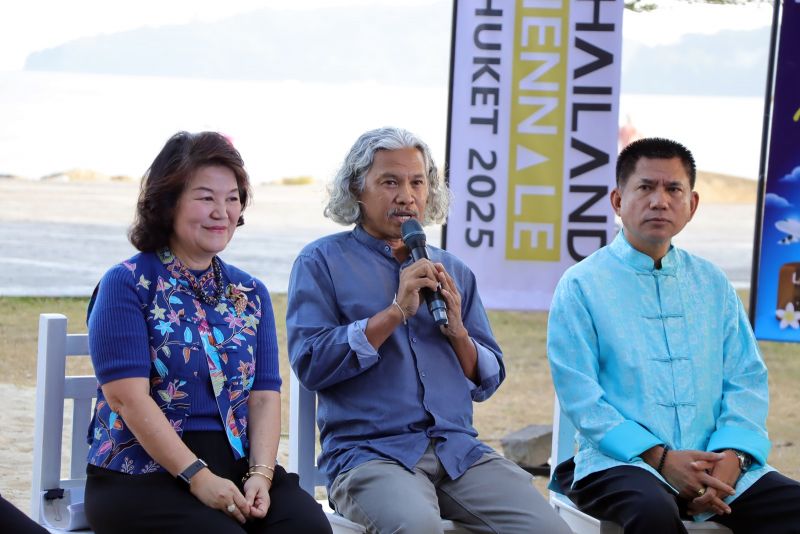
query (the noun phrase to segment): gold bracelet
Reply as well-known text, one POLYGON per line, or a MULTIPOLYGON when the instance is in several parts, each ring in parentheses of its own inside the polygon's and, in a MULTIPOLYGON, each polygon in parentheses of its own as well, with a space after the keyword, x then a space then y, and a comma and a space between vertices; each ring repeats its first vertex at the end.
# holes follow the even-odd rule
POLYGON ((255 464, 250 466, 249 467, 249 472, 253 472, 257 468, 264 468, 269 470, 273 472, 275 471, 273 467, 263 464, 255 464))
POLYGON ((251 472, 248 472, 242 479, 242 484, 243 484, 250 478, 254 475, 258 475, 263 477, 265 478, 270 482, 270 486, 271 486, 273 479, 273 478, 264 473, 263 473, 255 471, 251 472))

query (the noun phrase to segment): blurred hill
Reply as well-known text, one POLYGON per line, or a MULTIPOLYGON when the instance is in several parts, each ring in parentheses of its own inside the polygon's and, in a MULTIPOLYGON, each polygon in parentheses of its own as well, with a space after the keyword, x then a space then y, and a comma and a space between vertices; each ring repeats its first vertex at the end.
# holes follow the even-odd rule
POLYGON ((452 10, 449 0, 423 6, 371 6, 322 8, 313 10, 262 9, 216 21, 135 30, 80 39, 31 54, 26 61, 25 70, 65 71, 87 73, 256 80, 292 80, 336 83, 364 80, 371 80, 401 85, 439 85, 447 83, 449 72, 450 25, 452 10))
POLYGON ((753 30, 725 30, 712 35, 698 34, 685 34, 676 44, 649 46, 626 40, 623 45, 622 90, 627 93, 733 96, 754 96, 763 97, 765 90, 770 32, 769 26, 753 30))
MULTIPOLYGON (((266 80, 342 83, 365 80, 396 85, 444 87, 448 83, 452 9, 450 1, 443 0, 427 5, 373 5, 322 8, 314 10, 284 10, 263 9, 217 21, 141 29, 80 39, 31 54, 26 61, 25 70, 223 79, 266 80)), ((623 50, 622 91, 629 93, 700 95, 763 96, 769 43, 769 26, 753 30, 728 30, 713 34, 687 34, 675 43, 651 46, 626 39, 623 50)))

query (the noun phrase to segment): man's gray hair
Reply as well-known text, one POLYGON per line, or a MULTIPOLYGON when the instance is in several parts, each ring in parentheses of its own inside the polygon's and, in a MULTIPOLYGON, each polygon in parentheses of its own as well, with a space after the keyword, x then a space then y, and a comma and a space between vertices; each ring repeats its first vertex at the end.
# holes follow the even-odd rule
POLYGON ((421 214, 422 224, 443 222, 447 215, 450 201, 450 193, 433 160, 429 147, 417 136, 406 130, 394 127, 385 127, 369 131, 361 135, 351 148, 342 165, 328 187, 329 199, 324 211, 325 216, 340 224, 348 225, 361 222, 363 216, 357 199, 364 190, 366 176, 373 164, 376 152, 380 150, 396 150, 410 148, 416 148, 422 153, 429 190, 425 213, 421 214))

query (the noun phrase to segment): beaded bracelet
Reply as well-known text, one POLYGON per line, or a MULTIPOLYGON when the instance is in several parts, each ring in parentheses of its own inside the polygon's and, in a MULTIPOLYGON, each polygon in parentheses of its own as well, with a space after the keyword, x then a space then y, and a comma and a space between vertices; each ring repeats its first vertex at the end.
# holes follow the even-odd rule
POLYGON ((667 454, 670 449, 669 445, 664 445, 663 448, 662 456, 661 456, 657 469, 658 474, 662 474, 662 470, 664 466, 667 455, 667 454))

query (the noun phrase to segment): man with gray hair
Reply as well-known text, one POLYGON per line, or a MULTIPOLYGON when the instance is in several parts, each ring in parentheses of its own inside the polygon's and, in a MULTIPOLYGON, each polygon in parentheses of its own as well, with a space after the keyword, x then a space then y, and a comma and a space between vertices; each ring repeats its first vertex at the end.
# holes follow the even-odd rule
POLYGON ((441 222, 447 214, 449 194, 425 143, 409 132, 396 128, 383 128, 364 133, 352 147, 332 185, 325 215, 342 224, 355 224, 353 230, 324 237, 303 248, 293 267, 289 287, 287 322, 290 361, 303 386, 318 393, 318 420, 322 450, 318 463, 328 478, 328 495, 336 511, 372 532, 441 533, 441 516, 450 519, 477 533, 566 533, 571 532, 532 485, 531 476, 478 440, 472 421, 472 402, 485 400, 498 388, 505 374, 501 351, 493 337, 471 270, 458 259, 440 248, 428 247, 429 259, 413 261, 401 235, 401 223, 413 218, 423 223, 441 222), (447 325, 437 326, 428 309, 422 305, 422 289, 440 290, 447 307, 447 325))

